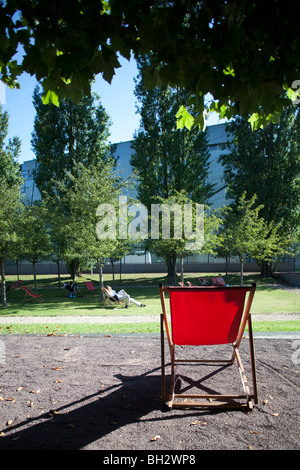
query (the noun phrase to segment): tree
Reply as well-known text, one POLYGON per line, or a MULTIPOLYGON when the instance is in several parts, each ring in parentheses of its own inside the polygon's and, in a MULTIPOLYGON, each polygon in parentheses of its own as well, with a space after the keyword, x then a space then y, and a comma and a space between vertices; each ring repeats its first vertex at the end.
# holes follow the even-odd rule
MULTIPOLYGON (((168 198, 156 198, 156 205, 152 205, 150 215, 150 238, 146 240, 146 249, 153 252, 164 260, 167 268, 167 279, 169 283, 176 285, 176 264, 178 257, 182 261, 185 256, 191 252, 187 246, 188 241, 184 229, 184 204, 193 204, 187 197, 186 193, 183 190, 182 192, 174 194, 168 198), (158 211, 157 213, 152 209, 156 206, 158 210, 163 209, 161 219, 158 211), (164 231, 169 232, 164 234, 164 231), (154 233, 156 229, 157 234, 154 233)), ((189 220, 192 228, 194 220, 189 220)))
POLYGON ((82 163, 87 166, 100 162, 104 164, 111 158, 112 148, 108 143, 109 133, 109 117, 100 102, 100 98, 96 95, 91 98, 85 97, 77 104, 68 99, 62 101, 59 108, 53 105, 43 106, 41 94, 36 86, 34 93, 34 104, 36 111, 36 115, 34 123, 34 131, 32 137, 32 146, 36 156, 37 166, 35 173, 35 181, 40 193, 52 195, 57 191, 57 182, 67 180, 67 174, 76 176, 78 163, 82 163))
MULTIPOLYGON (((71 249, 69 240, 63 234, 69 225, 69 218, 74 211, 71 207, 71 201, 69 194, 77 180, 82 177, 82 164, 88 169, 96 168, 98 172, 100 167, 107 165, 110 169, 113 161, 112 157, 113 147, 108 143, 109 131, 109 117, 101 104, 98 96, 89 97, 83 97, 79 103, 75 103, 68 99, 62 101, 59 108, 53 105, 43 106, 41 94, 36 87, 34 94, 34 104, 37 112, 35 120, 32 142, 38 164, 34 178, 43 198, 47 198, 47 203, 56 218, 52 225, 56 230, 55 238, 56 248, 63 250, 67 267, 73 278, 78 274, 81 263, 81 253, 71 249), (70 259, 70 253, 74 253, 74 258, 70 259), (56 208, 52 207, 55 200, 56 208), (54 199, 50 205, 50 198, 54 199)), ((76 228, 80 230, 80 219, 76 228)), ((70 233, 70 240, 73 239, 73 233, 70 233)), ((77 242, 72 245, 76 246, 77 242)))
MULTIPOLYGON (((186 203, 192 201, 199 203, 205 203, 210 195, 211 187, 207 181, 209 169, 209 153, 207 149, 207 141, 206 134, 195 129, 189 132, 185 129, 177 129, 175 116, 180 102, 187 99, 187 95, 184 90, 167 87, 161 89, 145 90, 141 72, 134 92, 140 103, 141 124, 132 144, 133 152, 131 163, 138 176, 138 199, 147 209, 150 214, 151 204, 164 204, 170 205, 177 202, 182 204, 184 198, 186 203)), ((179 255, 186 256, 183 240, 160 240, 156 242, 151 240, 151 247, 156 254, 163 257, 166 263, 169 277, 173 281, 176 270, 176 259, 179 255)), ((140 72, 150 60, 145 57, 139 61, 140 72)))
POLYGON ((21 190, 22 180, 20 170, 20 166, 16 160, 20 147, 20 142, 18 138, 11 139, 6 146, 5 141, 8 131, 8 115, 6 112, 2 113, 0 108, 0 262, 1 290, 2 306, 7 307, 5 274, 4 263, 7 258, 14 257, 17 239, 17 225, 20 213, 22 209, 21 198, 21 190))
MULTIPOLYGON (((299 109, 292 106, 284 111, 279 125, 272 124, 253 133, 248 123, 240 117, 228 125, 228 131, 230 138, 229 153, 222 155, 220 159, 224 167, 225 182, 228 186, 227 196, 230 201, 237 202, 245 191, 250 199, 256 195, 256 206, 261 206, 260 214, 268 224, 273 224, 277 226, 280 237, 278 249, 289 242, 291 243, 291 231, 300 225, 300 118, 299 109)), ((263 262, 262 270, 263 274, 270 274, 270 266, 263 262)))
POLYGON ((20 183, 13 186, 8 185, 4 177, 0 175, 0 265, 2 306, 7 307, 6 293, 5 272, 4 264, 6 259, 14 257, 17 240, 17 223, 19 216, 19 212, 22 210, 22 206, 20 202, 20 183))
POLYGON ((185 129, 177 129, 175 116, 178 109, 179 103, 186 102, 187 96, 185 91, 178 88, 174 89, 167 87, 160 89, 156 87, 154 90, 145 90, 143 78, 141 72, 148 62, 149 58, 143 58, 139 64, 140 71, 139 80, 136 85, 135 93, 140 104, 139 111, 141 115, 140 129, 135 133, 132 145, 133 153, 131 160, 131 164, 136 171, 139 179, 138 192, 139 200, 149 208, 150 203, 154 202, 157 197, 168 198, 184 189, 189 198, 200 203, 206 203, 212 187, 206 182, 209 170, 209 153, 207 149, 207 138, 205 132, 199 132, 195 129, 189 132, 185 129))
POLYGON ((64 256, 67 244, 67 240, 65 234, 65 223, 67 223, 66 216, 61 210, 60 206, 55 206, 49 197, 46 196, 43 200, 43 204, 46 210, 46 227, 50 237, 51 248, 50 251, 49 259, 53 261, 57 264, 57 269, 59 284, 59 288, 61 288, 61 284, 60 265, 64 260, 64 256))
POLYGON ((51 102, 58 105, 61 97, 68 97, 80 102, 82 91, 86 96, 90 91, 91 82, 97 74, 102 74, 106 81, 111 82, 116 69, 120 66, 119 55, 129 59, 131 50, 135 57, 152 52, 151 62, 146 73, 147 87, 170 85, 186 88, 190 96, 191 114, 186 108, 180 115, 181 124, 203 124, 204 99, 208 92, 213 96, 212 109, 229 118, 235 115, 241 115, 257 126, 276 119, 290 98, 298 98, 300 41, 298 33, 299 3, 286 0, 247 1, 225 0, 211 1, 183 0, 179 1, 133 0, 126 2, 119 0, 67 0, 63 2, 52 2, 19 0, 1 2, 0 29, 1 40, 0 63, 0 79, 10 86, 17 86, 16 80, 24 71, 33 75, 43 84, 45 104, 51 102), (14 57, 21 45, 24 54, 19 62, 14 57), (282 90, 288 90, 288 96, 282 97, 282 90))
POLYGON ((19 224, 19 236, 21 240, 22 246, 21 254, 23 258, 31 262, 32 264, 34 278, 35 292, 37 295, 37 287, 36 266, 39 261, 49 258, 51 251, 50 235, 47 230, 46 224, 47 220, 46 221, 47 212, 43 204, 38 203, 36 204, 24 206, 22 217, 19 224))
POLYGON ((181 273, 181 279, 183 283, 183 259, 187 256, 196 253, 208 253, 213 254, 217 243, 217 233, 221 220, 215 211, 210 211, 207 206, 205 211, 204 205, 195 204, 187 196, 186 191, 180 191, 167 199, 161 198, 157 198, 157 204, 152 204, 148 222, 149 235, 144 242, 145 249, 154 252, 158 257, 162 257, 167 267, 167 280, 172 283, 176 283, 176 264, 178 259, 180 259, 181 273))
POLYGON ((98 206, 108 204, 112 211, 117 207, 120 190, 127 184, 117 174, 114 169, 114 160, 110 160, 104 166, 101 162, 87 167, 80 163, 77 168, 76 176, 68 174, 69 182, 64 181, 57 183, 58 191, 56 195, 46 200, 49 210, 52 214, 50 221, 52 231, 56 233, 56 245, 60 247, 62 255, 67 264, 73 266, 71 273, 74 280, 81 266, 91 261, 96 261, 99 269, 99 283, 103 288, 102 269, 105 258, 109 258, 114 252, 118 243, 117 237, 113 239, 98 239, 96 230, 98 221, 97 211, 98 206), (76 270, 74 268, 76 261, 76 270))
POLYGON ((218 251, 225 256, 233 255, 238 257, 241 265, 240 280, 242 286, 243 284, 244 263, 247 259, 253 258, 259 263, 263 261, 271 261, 274 256, 274 251, 278 249, 278 239, 277 228, 272 224, 268 224, 260 214, 264 206, 256 206, 256 195, 249 199, 247 199, 245 191, 236 204, 232 206, 232 210, 228 210, 220 234, 220 241, 221 249, 218 251))
POLYGON ((114 263, 118 261, 120 262, 120 281, 121 279, 121 261, 123 257, 129 254, 136 254, 137 249, 137 245, 131 240, 128 238, 124 240, 122 239, 117 239, 116 242, 113 247, 110 251, 109 255, 112 269, 112 283, 113 289, 115 286, 115 267, 114 263))

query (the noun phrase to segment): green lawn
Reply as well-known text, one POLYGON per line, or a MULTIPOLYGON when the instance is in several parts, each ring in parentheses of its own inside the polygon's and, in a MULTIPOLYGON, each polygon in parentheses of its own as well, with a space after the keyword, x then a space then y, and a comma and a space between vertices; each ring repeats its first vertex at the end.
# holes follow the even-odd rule
POLYGON ((49 288, 39 288, 37 293, 42 294, 43 302, 37 302, 34 300, 23 302, 25 294, 23 290, 12 291, 9 296, 8 307, 0 309, 0 316, 60 316, 64 316, 69 315, 73 316, 92 315, 119 315, 154 314, 158 313, 159 307, 159 301, 158 288, 154 287, 135 288, 129 290, 130 295, 139 301, 148 305, 143 309, 133 306, 126 310, 122 305, 108 304, 101 302, 99 288, 97 292, 87 293, 86 289, 81 288, 82 295, 75 298, 69 298, 66 294, 65 289, 49 288))
MULTIPOLYGON (((56 276, 38 276, 38 293, 43 295, 43 302, 39 303, 33 300, 29 302, 24 302, 24 290, 10 291, 7 308, 0 308, 0 317, 7 317, 7 324, 2 326, 0 333, 23 333, 62 334, 73 333, 77 334, 86 333, 105 333, 110 334, 118 332, 131 333, 135 332, 154 333, 159 331, 159 322, 148 324, 126 324, 94 325, 84 324, 60 325, 58 317, 56 325, 47 325, 46 318, 52 316, 62 317, 67 315, 74 316, 91 315, 95 316, 144 315, 157 315, 158 320, 161 309, 158 288, 159 283, 165 281, 164 275, 150 274, 139 274, 127 275, 123 274, 121 282, 116 276, 116 288, 123 287, 135 298, 146 305, 145 309, 131 306, 128 310, 121 306, 107 305, 100 301, 100 291, 88 294, 83 284, 85 279, 93 279, 95 287, 97 283, 97 276, 87 276, 78 279, 78 284, 83 295, 74 299, 67 297, 64 287, 58 289, 58 280, 56 276), (45 325, 9 325, 10 316, 45 316, 45 325)), ((277 323, 269 322, 255 322, 255 314, 290 313, 300 313, 300 298, 298 294, 285 291, 272 286, 276 281, 272 279, 264 279, 257 275, 245 275, 244 285, 257 282, 257 289, 252 310, 255 330, 265 331, 269 330, 278 331, 295 330, 300 331, 300 322, 281 322, 277 323)), ((33 276, 21 276, 23 284, 33 289, 33 276)), ((239 275, 230 275, 228 281, 230 285, 239 285, 239 275)), ((196 283, 196 275, 187 275, 184 280, 196 283)), ((12 276, 7 276, 7 285, 13 283, 16 278, 12 276)), ((111 275, 105 275, 105 283, 112 284, 111 275)), ((212 273, 206 277, 214 277, 212 273)))
POLYGON ((288 313, 300 313, 300 295, 279 289, 263 286, 258 286, 257 291, 254 298, 251 310, 253 314, 257 313, 261 314, 288 313))

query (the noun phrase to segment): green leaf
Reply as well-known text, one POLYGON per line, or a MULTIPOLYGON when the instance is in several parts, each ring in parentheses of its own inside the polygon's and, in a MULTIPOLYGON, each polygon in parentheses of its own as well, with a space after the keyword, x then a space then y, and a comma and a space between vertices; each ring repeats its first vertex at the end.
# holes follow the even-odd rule
POLYGON ((228 110, 228 106, 227 106, 223 104, 220 108, 220 117, 222 120, 225 116, 226 118, 226 114, 228 110))
POLYGON ((102 5, 102 9, 100 13, 102 15, 111 13, 110 12, 110 7, 109 2, 105 0, 101 0, 102 5))
POLYGON ((41 57, 43 61, 47 66, 48 68, 52 68, 55 66, 55 62, 57 55, 56 49, 49 47, 41 51, 41 57))
POLYGON ((223 73, 226 75, 230 75, 234 77, 235 77, 235 73, 234 69, 229 66, 225 69, 223 69, 223 73))
MULTIPOLYGON (((296 102, 297 105, 298 103, 300 89, 293 90, 292 88, 288 88, 287 92, 287 96, 291 101, 296 102)), ((296 82, 300 84, 300 81, 298 81, 296 82)))
POLYGON ((59 99, 57 93, 53 91, 49 90, 48 90, 46 94, 42 96, 42 100, 43 104, 54 104, 55 106, 59 107, 59 99))
POLYGON ((253 130, 255 130, 261 127, 262 127, 261 120, 261 118, 259 114, 254 112, 248 120, 249 124, 250 123, 252 131, 253 130))
POLYGON ((185 127, 190 131, 194 123, 194 117, 188 112, 186 108, 182 105, 176 115, 177 121, 177 129, 181 129, 185 127))

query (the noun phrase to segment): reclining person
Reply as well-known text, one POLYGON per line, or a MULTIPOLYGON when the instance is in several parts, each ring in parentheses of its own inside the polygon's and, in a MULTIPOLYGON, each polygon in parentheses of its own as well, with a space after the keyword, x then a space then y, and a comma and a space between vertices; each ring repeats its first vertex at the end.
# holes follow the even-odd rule
POLYGON ((69 297, 75 297, 75 294, 78 294, 80 292, 76 283, 73 283, 68 281, 64 283, 64 287, 70 292, 69 297))
POLYGON ((111 297, 119 301, 120 301, 124 300, 126 304, 125 303, 125 308, 128 308, 130 303, 140 307, 145 307, 146 305, 140 303, 134 299, 122 289, 117 294, 115 290, 114 290, 108 285, 106 286, 105 286, 108 293, 111 297))
POLYGON ((215 279, 216 281, 216 286, 226 286, 225 282, 222 277, 220 273, 215 279))

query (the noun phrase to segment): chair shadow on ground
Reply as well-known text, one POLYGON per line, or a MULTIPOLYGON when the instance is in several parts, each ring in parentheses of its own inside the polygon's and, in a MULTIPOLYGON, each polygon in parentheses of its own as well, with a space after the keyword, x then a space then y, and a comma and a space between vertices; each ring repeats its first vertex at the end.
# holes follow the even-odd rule
MULTIPOLYGON (((0 450, 80 450, 103 438, 107 438, 113 448, 122 447, 122 438, 117 437, 122 428, 130 424, 147 423, 163 420, 175 420, 181 417, 206 415, 211 413, 207 410, 187 409, 173 413, 165 407, 161 400, 161 384, 160 367, 138 376, 127 376, 120 374, 114 375, 114 384, 101 391, 83 397, 34 418, 22 421, 14 426, 9 426, 9 435, 0 438, 0 450), (113 432, 118 432, 113 436, 109 436, 113 432)), ((213 372, 209 371, 200 379, 194 380, 181 373, 177 384, 189 389, 195 388, 206 393, 216 393, 215 387, 206 386, 204 382, 218 373, 226 370, 228 366, 222 366, 213 372)), ((169 376, 166 376, 166 385, 169 386, 169 376)), ((103 448, 99 441, 96 448, 103 448)), ((218 413, 215 409, 212 413, 218 413)))
POLYGON ((203 371, 207 370, 207 374, 202 376, 195 379, 188 375, 183 374, 182 370, 176 377, 175 384, 175 393, 195 393, 212 394, 216 393, 215 388, 205 385, 205 381, 207 381, 213 377, 228 371, 235 366, 231 364, 221 365, 218 366, 218 364, 210 365, 203 363, 201 366, 203 371))
POLYGON ((160 411, 162 407, 160 396, 161 385, 160 374, 150 375, 157 370, 135 377, 118 375, 114 376, 119 382, 103 390, 101 394, 95 393, 69 403, 61 407, 34 418, 23 421, 9 428, 10 434, 0 438, 0 450, 79 450, 119 429, 127 425, 138 421, 154 410, 160 411))

